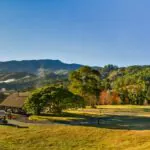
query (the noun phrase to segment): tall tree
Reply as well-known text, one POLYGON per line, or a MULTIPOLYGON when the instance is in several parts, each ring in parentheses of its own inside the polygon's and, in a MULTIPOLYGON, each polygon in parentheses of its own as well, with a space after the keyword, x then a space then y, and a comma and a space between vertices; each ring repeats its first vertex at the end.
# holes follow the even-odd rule
POLYGON ((150 86, 149 86, 146 94, 146 97, 149 101, 150 99, 150 86))
POLYGON ((99 94, 101 87, 100 73, 98 71, 86 66, 84 66, 77 70, 72 72, 69 76, 69 79, 70 83, 69 88, 72 92, 81 96, 84 98, 88 105, 94 106, 97 102, 98 100, 99 94))

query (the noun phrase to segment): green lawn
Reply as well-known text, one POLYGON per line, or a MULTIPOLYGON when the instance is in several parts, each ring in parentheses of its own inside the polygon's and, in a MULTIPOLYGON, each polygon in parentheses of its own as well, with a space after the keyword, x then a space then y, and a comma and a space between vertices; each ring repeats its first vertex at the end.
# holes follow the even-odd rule
POLYGON ((0 126, 0 150, 61 150, 150 150, 150 120, 149 116, 150 112, 150 107, 146 107, 134 106, 136 107, 128 106, 121 107, 117 106, 99 106, 99 109, 92 109, 88 108, 83 110, 77 110, 79 111, 74 110, 65 112, 62 116, 39 116, 38 120, 45 118, 46 119, 53 119, 57 121, 64 120, 73 120, 78 118, 83 119, 86 117, 101 117, 102 119, 100 125, 58 125, 54 124, 48 125, 30 125, 29 128, 19 128, 3 126, 0 126))

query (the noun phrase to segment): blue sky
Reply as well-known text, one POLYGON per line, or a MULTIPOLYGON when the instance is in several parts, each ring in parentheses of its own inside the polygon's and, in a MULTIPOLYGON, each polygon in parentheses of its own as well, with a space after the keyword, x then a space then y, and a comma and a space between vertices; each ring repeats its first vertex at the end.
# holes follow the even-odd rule
POLYGON ((0 61, 10 60, 35 59, 59 59, 68 63, 77 63, 89 65, 95 65, 102 66, 106 64, 114 64, 119 66, 138 65, 150 64, 150 8, 150 0, 0 0, 0 61))

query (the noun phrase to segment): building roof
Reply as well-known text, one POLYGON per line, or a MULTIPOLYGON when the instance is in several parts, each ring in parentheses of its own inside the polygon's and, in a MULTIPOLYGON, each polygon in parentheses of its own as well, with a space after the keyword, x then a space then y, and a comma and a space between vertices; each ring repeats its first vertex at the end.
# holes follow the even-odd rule
POLYGON ((11 107, 18 108, 22 108, 24 104, 25 101, 29 95, 29 93, 25 92, 27 93, 14 93, 8 96, 0 105, 1 106, 11 107))

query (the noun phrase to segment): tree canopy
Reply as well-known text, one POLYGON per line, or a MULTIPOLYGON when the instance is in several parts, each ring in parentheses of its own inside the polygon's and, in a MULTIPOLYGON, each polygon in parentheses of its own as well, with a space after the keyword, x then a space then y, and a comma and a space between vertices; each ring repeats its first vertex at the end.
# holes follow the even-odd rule
POLYGON ((86 67, 81 67, 81 68, 77 70, 72 72, 69 77, 70 84, 69 85, 69 89, 74 93, 79 95, 83 97, 87 103, 88 104, 92 105, 96 104, 97 99, 99 95, 99 93, 101 86, 101 77, 99 71, 93 69, 89 67, 85 66, 86 67))
POLYGON ((74 94, 66 89, 65 89, 61 87, 50 86, 42 88, 36 90, 33 92, 32 93, 26 101, 25 104, 25 109, 28 113, 37 114, 37 115, 44 111, 46 108, 47 110, 48 108, 49 112, 61 113, 62 111, 63 110, 69 108, 84 107, 84 103, 83 98, 79 96, 74 94))

